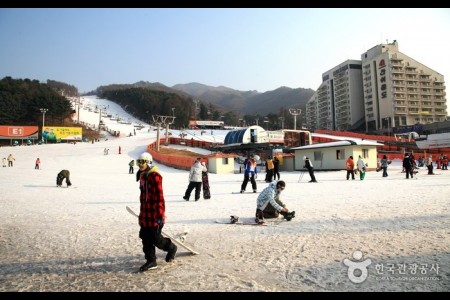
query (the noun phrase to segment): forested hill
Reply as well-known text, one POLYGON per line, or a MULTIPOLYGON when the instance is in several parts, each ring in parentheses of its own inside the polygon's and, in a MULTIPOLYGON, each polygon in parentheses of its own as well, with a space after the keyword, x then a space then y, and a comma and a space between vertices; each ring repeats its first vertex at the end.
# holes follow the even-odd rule
MULTIPOLYGON (((48 84, 41 83, 37 80, 23 79, 13 79, 10 77, 4 77, 0 82, 0 125, 42 125, 42 119, 43 115, 40 109, 43 108, 47 109, 45 117, 51 124, 63 124, 63 120, 71 115, 72 109, 69 101, 63 96, 48 84)), ((64 85, 58 84, 61 88, 64 85)))

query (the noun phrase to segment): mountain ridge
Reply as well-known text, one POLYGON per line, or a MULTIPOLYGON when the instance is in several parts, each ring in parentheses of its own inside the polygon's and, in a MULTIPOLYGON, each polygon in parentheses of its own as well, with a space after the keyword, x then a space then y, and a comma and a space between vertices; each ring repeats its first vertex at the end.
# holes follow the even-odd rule
POLYGON ((314 95, 314 90, 310 89, 298 88, 294 89, 284 86, 278 88, 274 90, 260 93, 255 90, 241 91, 230 88, 224 86, 214 87, 195 82, 184 84, 176 84, 170 88, 181 91, 199 99, 205 103, 210 103, 218 107, 247 114, 259 114, 263 115, 276 112, 283 108, 305 108, 307 101, 314 95))

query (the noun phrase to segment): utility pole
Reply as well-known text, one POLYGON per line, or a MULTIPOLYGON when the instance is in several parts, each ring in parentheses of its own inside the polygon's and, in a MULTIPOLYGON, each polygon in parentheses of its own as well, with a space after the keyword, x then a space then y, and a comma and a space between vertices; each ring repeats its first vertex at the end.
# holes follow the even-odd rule
POLYGON ((169 125, 174 123, 175 117, 171 116, 152 115, 153 121, 153 123, 157 124, 157 152, 160 152, 160 131, 161 125, 164 125, 166 129, 165 137, 165 143, 166 147, 169 143, 168 142, 168 135, 169 125))
POLYGON ((387 121, 388 131, 388 136, 390 136, 390 117, 387 117, 383 119, 387 119, 388 123, 387 121))
POLYGON ((294 116, 294 130, 296 130, 296 117, 301 114, 301 109, 290 108, 289 111, 290 114, 294 116))

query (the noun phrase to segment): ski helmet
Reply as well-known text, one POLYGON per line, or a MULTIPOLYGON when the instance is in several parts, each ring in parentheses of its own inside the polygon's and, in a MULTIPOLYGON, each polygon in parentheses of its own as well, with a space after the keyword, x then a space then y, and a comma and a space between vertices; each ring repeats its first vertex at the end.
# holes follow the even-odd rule
POLYGON ((142 153, 139 157, 139 161, 140 160, 146 161, 146 162, 151 164, 152 162, 152 155, 150 153, 146 152, 142 153))

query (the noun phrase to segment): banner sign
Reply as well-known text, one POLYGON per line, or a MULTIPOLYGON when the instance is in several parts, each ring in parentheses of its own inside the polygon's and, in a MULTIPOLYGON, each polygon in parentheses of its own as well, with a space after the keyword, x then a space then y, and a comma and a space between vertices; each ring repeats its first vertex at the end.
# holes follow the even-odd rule
POLYGON ((55 141, 60 139, 63 140, 82 140, 82 127, 49 127, 45 126, 41 136, 45 139, 43 140, 51 141, 55 141))
POLYGON ((38 130, 39 132, 38 126, 29 126, 5 125, 1 125, 0 128, 0 139, 38 139, 38 130))

